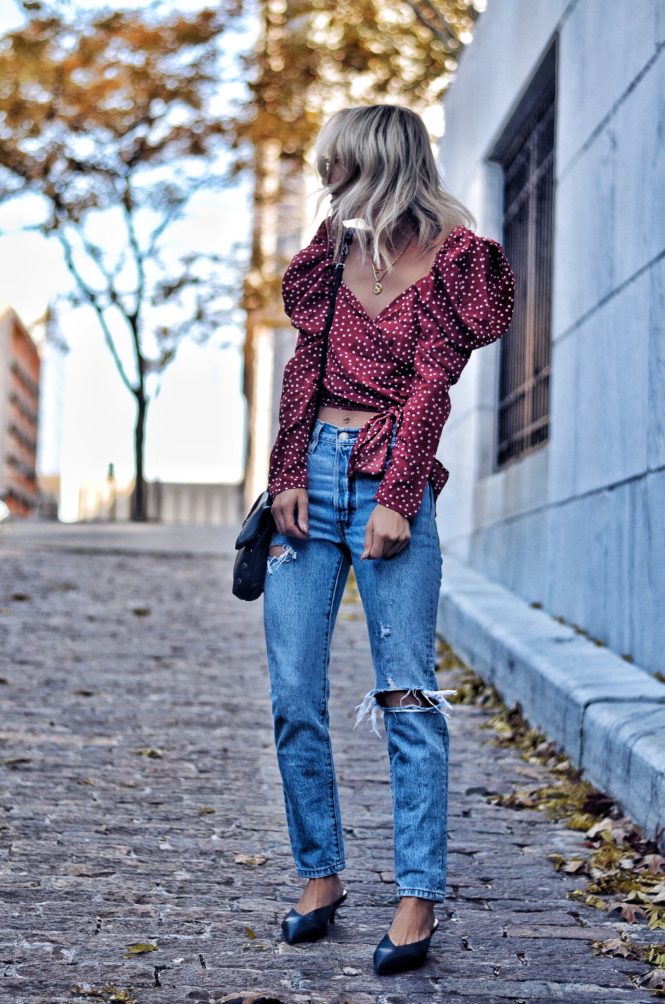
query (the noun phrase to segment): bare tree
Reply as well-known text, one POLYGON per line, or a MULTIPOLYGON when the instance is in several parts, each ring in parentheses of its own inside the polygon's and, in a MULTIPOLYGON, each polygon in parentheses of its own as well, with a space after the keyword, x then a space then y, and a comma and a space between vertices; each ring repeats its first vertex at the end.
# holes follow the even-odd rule
POLYGON ((32 194, 36 215, 27 225, 60 243, 73 283, 72 302, 92 308, 118 373, 137 404, 134 437, 135 477, 132 518, 145 519, 144 446, 147 412, 156 380, 174 358, 184 337, 202 341, 232 317, 235 285, 231 266, 237 244, 224 256, 192 250, 178 252, 168 243, 169 229, 182 216, 190 199, 198 192, 231 183, 240 168, 238 158, 225 170, 220 167, 222 151, 231 143, 232 125, 215 111, 224 54, 219 39, 241 13, 239 3, 229 0, 229 4, 187 15, 164 13, 156 5, 143 12, 63 11, 38 2, 24 3, 26 25, 0 38, 0 202, 32 194))

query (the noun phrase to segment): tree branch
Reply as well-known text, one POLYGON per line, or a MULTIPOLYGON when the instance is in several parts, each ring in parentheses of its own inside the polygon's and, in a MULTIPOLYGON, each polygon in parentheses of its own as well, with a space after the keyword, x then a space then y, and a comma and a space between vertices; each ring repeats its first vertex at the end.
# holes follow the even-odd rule
POLYGON ((194 181, 189 181, 189 185, 187 193, 182 202, 175 206, 171 212, 165 212, 162 220, 150 235, 150 240, 146 253, 146 257, 150 257, 154 254, 157 243, 159 239, 170 225, 172 225, 182 214, 194 194, 207 186, 214 177, 210 175, 205 175, 199 179, 194 181))
MULTIPOLYGON (((101 273, 106 284, 110 302, 119 309, 122 315, 126 318, 128 313, 114 284, 114 277, 105 267, 103 263, 101 250, 89 241, 80 229, 79 235, 85 250, 88 256, 94 263, 101 273)), ((102 294, 93 290, 94 295, 99 298, 102 294)))
POLYGON ((83 278, 75 263, 72 248, 63 231, 60 227, 56 232, 58 238, 63 248, 66 263, 69 270, 87 301, 94 310, 98 318, 107 345, 123 382, 132 395, 136 398, 136 389, 128 378, 114 342, 113 337, 107 322, 105 314, 99 302, 97 291, 90 288, 83 278))
POLYGON ((141 311, 143 303, 145 288, 145 270, 144 259, 137 236, 132 213, 133 201, 130 176, 125 178, 125 187, 122 199, 122 203, 130 246, 134 259, 137 272, 136 298, 133 311, 130 316, 130 320, 134 326, 138 326, 141 311))

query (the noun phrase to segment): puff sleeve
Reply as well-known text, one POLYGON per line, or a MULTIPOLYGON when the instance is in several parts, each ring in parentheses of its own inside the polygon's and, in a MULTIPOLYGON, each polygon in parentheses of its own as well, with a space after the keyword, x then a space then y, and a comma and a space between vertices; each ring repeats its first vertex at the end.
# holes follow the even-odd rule
POLYGON ((273 497, 288 488, 307 487, 307 448, 315 416, 315 397, 321 364, 322 336, 331 295, 334 272, 333 255, 328 236, 327 223, 324 219, 309 245, 294 257, 284 273, 282 281, 282 294, 285 312, 298 332, 295 352, 284 368, 279 409, 279 430, 271 451, 269 463, 268 490, 273 497))
POLYGON ((449 389, 459 378, 473 350, 501 338, 510 325, 514 304, 515 278, 501 245, 493 239, 480 237, 463 225, 452 232, 431 273, 432 283, 419 292, 415 308, 419 316, 419 336, 413 361, 414 373, 413 381, 403 408, 397 436, 386 471, 374 496, 374 500, 412 519, 417 514, 433 465, 441 434, 451 408, 449 389))

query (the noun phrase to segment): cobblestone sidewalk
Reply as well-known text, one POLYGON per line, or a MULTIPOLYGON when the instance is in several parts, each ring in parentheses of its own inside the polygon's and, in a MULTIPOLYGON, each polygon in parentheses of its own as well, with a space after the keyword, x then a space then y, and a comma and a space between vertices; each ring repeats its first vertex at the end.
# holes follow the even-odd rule
POLYGON ((1 1002, 133 1001, 137 1004, 210 1002, 252 991, 288 1004, 428 1004, 435 1001, 502 1002, 646 1002, 654 999, 628 979, 647 970, 642 963, 594 955, 589 942, 614 936, 617 928, 598 912, 566 897, 584 879, 554 871, 547 853, 575 854, 583 836, 534 813, 488 803, 487 790, 506 791, 540 774, 511 750, 492 747, 483 710, 457 704, 448 725, 451 731, 449 887, 426 967, 414 974, 377 978, 370 963, 373 950, 390 923, 396 901, 392 870, 391 805, 386 745, 362 725, 354 730, 355 706, 374 683, 365 623, 353 589, 348 587, 332 643, 330 714, 349 860, 342 879, 350 894, 329 939, 306 947, 283 944, 278 922, 297 900, 303 883, 293 872, 273 743, 260 601, 245 604, 231 596, 232 533, 207 535, 147 527, 130 533, 54 528, 19 533, 10 528, 0 534, 0 889, 3 904, 0 924, 1 1002))

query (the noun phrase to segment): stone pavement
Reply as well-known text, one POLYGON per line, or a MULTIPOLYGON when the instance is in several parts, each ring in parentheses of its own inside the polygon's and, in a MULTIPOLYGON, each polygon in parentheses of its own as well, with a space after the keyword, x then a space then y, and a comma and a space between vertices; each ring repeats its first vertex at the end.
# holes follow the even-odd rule
MULTIPOLYGON (((593 954, 590 941, 614 936, 618 928, 601 913, 566 896, 585 879, 555 871, 546 854, 580 852, 583 835, 534 813, 488 803, 487 790, 507 791, 548 772, 524 762, 513 749, 497 749, 481 726, 488 714, 475 705, 456 705, 449 723, 451 738, 448 899, 436 908, 441 924, 425 967, 416 973, 380 978, 372 973, 371 953, 391 921, 396 901, 392 870, 391 807, 386 748, 364 722, 354 731, 354 706, 374 683, 365 623, 350 580, 331 647, 331 718, 349 866, 341 875, 350 895, 328 940, 291 947, 281 942, 279 921, 297 899, 303 883, 293 872, 274 750, 260 600, 246 604, 230 595, 233 530, 24 526, 0 527, 0 894, 1 1002, 59 1004, 77 1001, 210 1002, 252 990, 288 1004, 428 1004, 435 1001, 496 1002, 645 1002, 654 999, 628 979, 649 969, 642 963, 593 954)), ((442 670, 441 687, 452 685, 442 670)))

